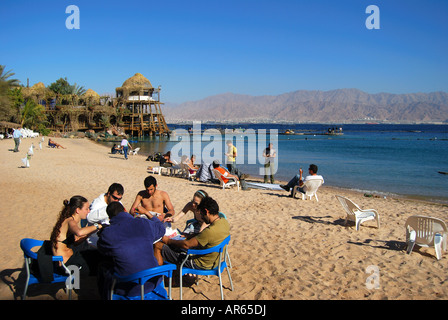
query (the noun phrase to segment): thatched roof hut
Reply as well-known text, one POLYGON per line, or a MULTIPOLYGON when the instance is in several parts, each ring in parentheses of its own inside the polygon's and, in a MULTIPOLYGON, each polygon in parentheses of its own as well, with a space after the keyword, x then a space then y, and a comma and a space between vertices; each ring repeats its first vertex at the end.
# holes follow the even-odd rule
POLYGON ((38 82, 31 87, 29 88, 23 88, 23 92, 24 96, 29 97, 33 96, 36 97, 44 97, 47 93, 48 95, 49 91, 42 82, 38 82))
POLYGON ((84 98, 99 99, 100 99, 100 95, 98 93, 91 89, 88 89, 83 95, 84 98))
POLYGON ((154 89, 150 81, 140 73, 136 73, 136 74, 125 81, 121 87, 116 88, 117 97, 127 97, 130 95, 147 95, 145 96, 151 95, 154 89))
POLYGON ((100 102, 100 96, 98 93, 91 89, 89 89, 82 95, 82 99, 90 106, 94 104, 99 104, 100 102))

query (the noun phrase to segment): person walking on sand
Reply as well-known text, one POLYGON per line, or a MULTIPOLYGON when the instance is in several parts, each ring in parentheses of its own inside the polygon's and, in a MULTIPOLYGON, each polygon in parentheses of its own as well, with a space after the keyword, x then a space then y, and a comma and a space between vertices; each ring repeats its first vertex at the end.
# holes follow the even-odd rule
POLYGON ((121 146, 124 154, 125 159, 127 160, 128 158, 128 148, 131 148, 132 150, 132 147, 128 140, 125 138, 123 138, 121 142, 121 146))
POLYGON ((19 151, 19 147, 21 140, 21 139, 23 136, 22 132, 19 130, 21 129, 20 127, 17 129, 13 129, 13 137, 15 144, 14 152, 18 152, 19 151))

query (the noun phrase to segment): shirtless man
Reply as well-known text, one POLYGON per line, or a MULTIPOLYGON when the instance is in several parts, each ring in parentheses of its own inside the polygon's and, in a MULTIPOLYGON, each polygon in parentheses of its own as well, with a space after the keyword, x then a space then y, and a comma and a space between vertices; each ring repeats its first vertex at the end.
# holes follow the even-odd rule
POLYGON ((137 214, 145 214, 149 219, 153 218, 153 215, 149 212, 154 212, 159 213, 158 217, 162 222, 165 216, 171 216, 175 214, 174 209, 168 194, 167 192, 161 190, 157 190, 157 183, 156 179, 152 176, 148 176, 144 181, 145 190, 140 191, 137 195, 135 200, 130 210, 130 213, 135 216, 137 214), (168 211, 164 212, 165 205, 168 211))

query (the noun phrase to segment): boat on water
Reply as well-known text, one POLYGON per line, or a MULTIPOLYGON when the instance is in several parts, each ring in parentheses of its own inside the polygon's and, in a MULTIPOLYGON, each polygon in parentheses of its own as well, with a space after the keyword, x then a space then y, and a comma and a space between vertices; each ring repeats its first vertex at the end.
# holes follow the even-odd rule
POLYGON ((342 127, 338 128, 329 128, 325 134, 328 135, 343 135, 343 131, 342 127))

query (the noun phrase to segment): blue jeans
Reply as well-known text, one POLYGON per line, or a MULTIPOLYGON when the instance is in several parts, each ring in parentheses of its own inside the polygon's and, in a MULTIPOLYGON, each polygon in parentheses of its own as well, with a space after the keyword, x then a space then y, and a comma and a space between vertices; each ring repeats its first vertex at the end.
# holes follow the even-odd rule
MULTIPOLYGON (((290 180, 286 186, 289 188, 290 188, 291 194, 292 197, 294 187, 297 185, 299 185, 300 177, 299 173, 290 180)), ((299 191, 303 193, 304 193, 303 188, 299 187, 299 191)))
POLYGON ((126 159, 127 159, 128 153, 128 147, 127 146, 123 146, 123 150, 125 158, 126 159))

